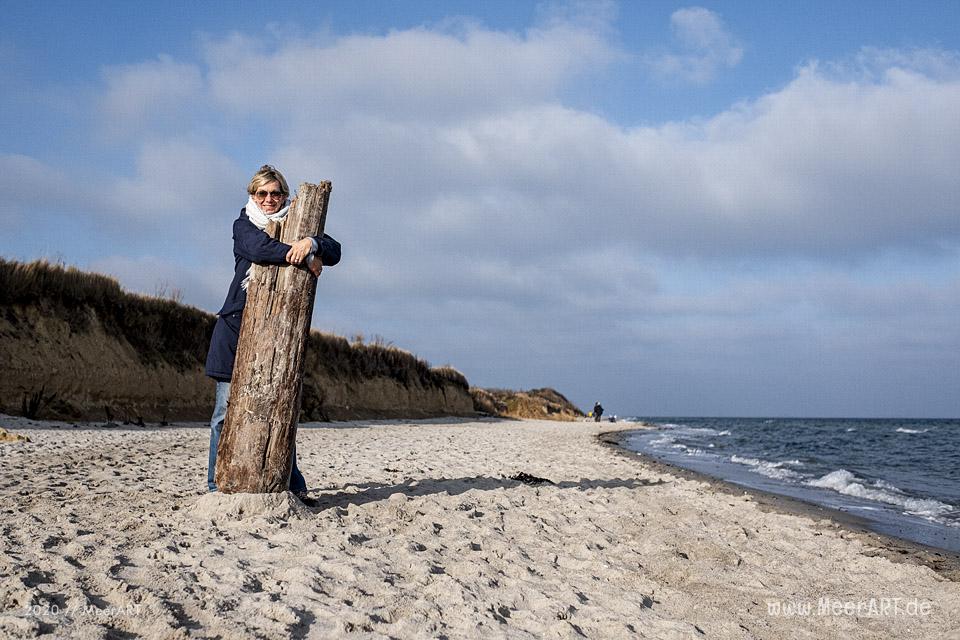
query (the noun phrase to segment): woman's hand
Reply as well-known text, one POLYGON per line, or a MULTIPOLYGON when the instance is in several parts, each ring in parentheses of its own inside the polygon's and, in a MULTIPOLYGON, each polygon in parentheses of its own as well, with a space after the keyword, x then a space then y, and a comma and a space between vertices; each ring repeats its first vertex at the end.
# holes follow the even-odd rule
POLYGON ((309 270, 315 277, 319 277, 319 276, 322 271, 322 260, 315 254, 311 254, 307 261, 307 266, 309 270))
POLYGON ((313 249, 313 243, 311 238, 304 238, 292 244, 291 248, 286 255, 286 259, 289 264, 300 265, 306 257, 313 249))

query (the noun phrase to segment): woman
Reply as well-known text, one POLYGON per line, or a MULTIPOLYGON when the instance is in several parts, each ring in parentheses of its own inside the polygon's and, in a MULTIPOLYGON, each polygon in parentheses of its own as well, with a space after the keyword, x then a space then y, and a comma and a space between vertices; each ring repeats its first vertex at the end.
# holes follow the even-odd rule
MULTIPOLYGON (((247 297, 247 285, 253 263, 264 265, 290 264, 297 265, 304 263, 315 276, 319 275, 323 265, 334 266, 340 261, 341 248, 338 242, 325 234, 318 237, 307 237, 289 245, 272 238, 264 230, 269 221, 282 222, 289 210, 289 189, 286 181, 280 172, 270 165, 264 165, 252 178, 247 189, 249 195, 248 202, 233 225, 235 272, 225 302, 218 315, 206 361, 206 375, 217 381, 215 406, 211 422, 210 444, 208 462, 208 490, 216 491, 214 476, 218 443, 226 413, 243 310, 247 297)), ((306 495, 307 487, 303 476, 296 464, 296 452, 294 447, 290 488, 301 500, 312 502, 306 495)))

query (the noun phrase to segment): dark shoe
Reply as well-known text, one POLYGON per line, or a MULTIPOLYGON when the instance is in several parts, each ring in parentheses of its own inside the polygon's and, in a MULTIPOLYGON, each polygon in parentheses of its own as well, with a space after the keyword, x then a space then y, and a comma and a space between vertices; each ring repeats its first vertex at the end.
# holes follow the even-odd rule
POLYGON ((306 492, 303 492, 295 494, 298 499, 306 506, 309 508, 316 508, 320 506, 319 501, 314 498, 309 497, 306 492))

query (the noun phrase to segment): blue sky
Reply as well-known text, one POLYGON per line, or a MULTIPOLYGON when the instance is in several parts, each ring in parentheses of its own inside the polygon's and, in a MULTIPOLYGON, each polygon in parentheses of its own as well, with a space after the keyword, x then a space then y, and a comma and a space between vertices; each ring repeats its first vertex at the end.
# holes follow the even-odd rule
POLYGON ((0 208, 0 256, 24 260, 47 258, 114 275, 129 289, 149 293, 179 288, 186 302, 216 312, 232 270, 230 224, 245 200, 244 185, 260 164, 271 161, 294 183, 330 179, 334 185, 327 230, 344 244, 344 261, 322 277, 313 326, 345 335, 380 336, 437 364, 452 364, 477 385, 522 388, 553 386, 587 409, 597 398, 619 415, 960 416, 960 216, 960 2, 557 2, 335 2, 219 3, 1 2, 0 56, 9 88, 0 95, 0 176, 7 196, 0 208))

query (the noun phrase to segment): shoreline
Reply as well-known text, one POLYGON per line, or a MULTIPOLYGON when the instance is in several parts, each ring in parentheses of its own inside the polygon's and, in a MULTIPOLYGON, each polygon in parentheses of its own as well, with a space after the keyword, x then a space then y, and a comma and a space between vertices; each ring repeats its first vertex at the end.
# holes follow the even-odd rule
POLYGON ((894 562, 926 566, 952 582, 960 582, 960 554, 947 550, 875 531, 871 528, 868 521, 853 514, 791 497, 745 486, 700 472, 684 468, 626 448, 623 443, 626 434, 630 431, 645 429, 642 425, 638 428, 611 430, 597 434, 597 440, 617 454, 640 462, 659 472, 708 484, 714 490, 729 495, 738 496, 749 495, 761 509, 809 518, 815 521, 815 527, 846 531, 877 551, 882 556, 894 562))

